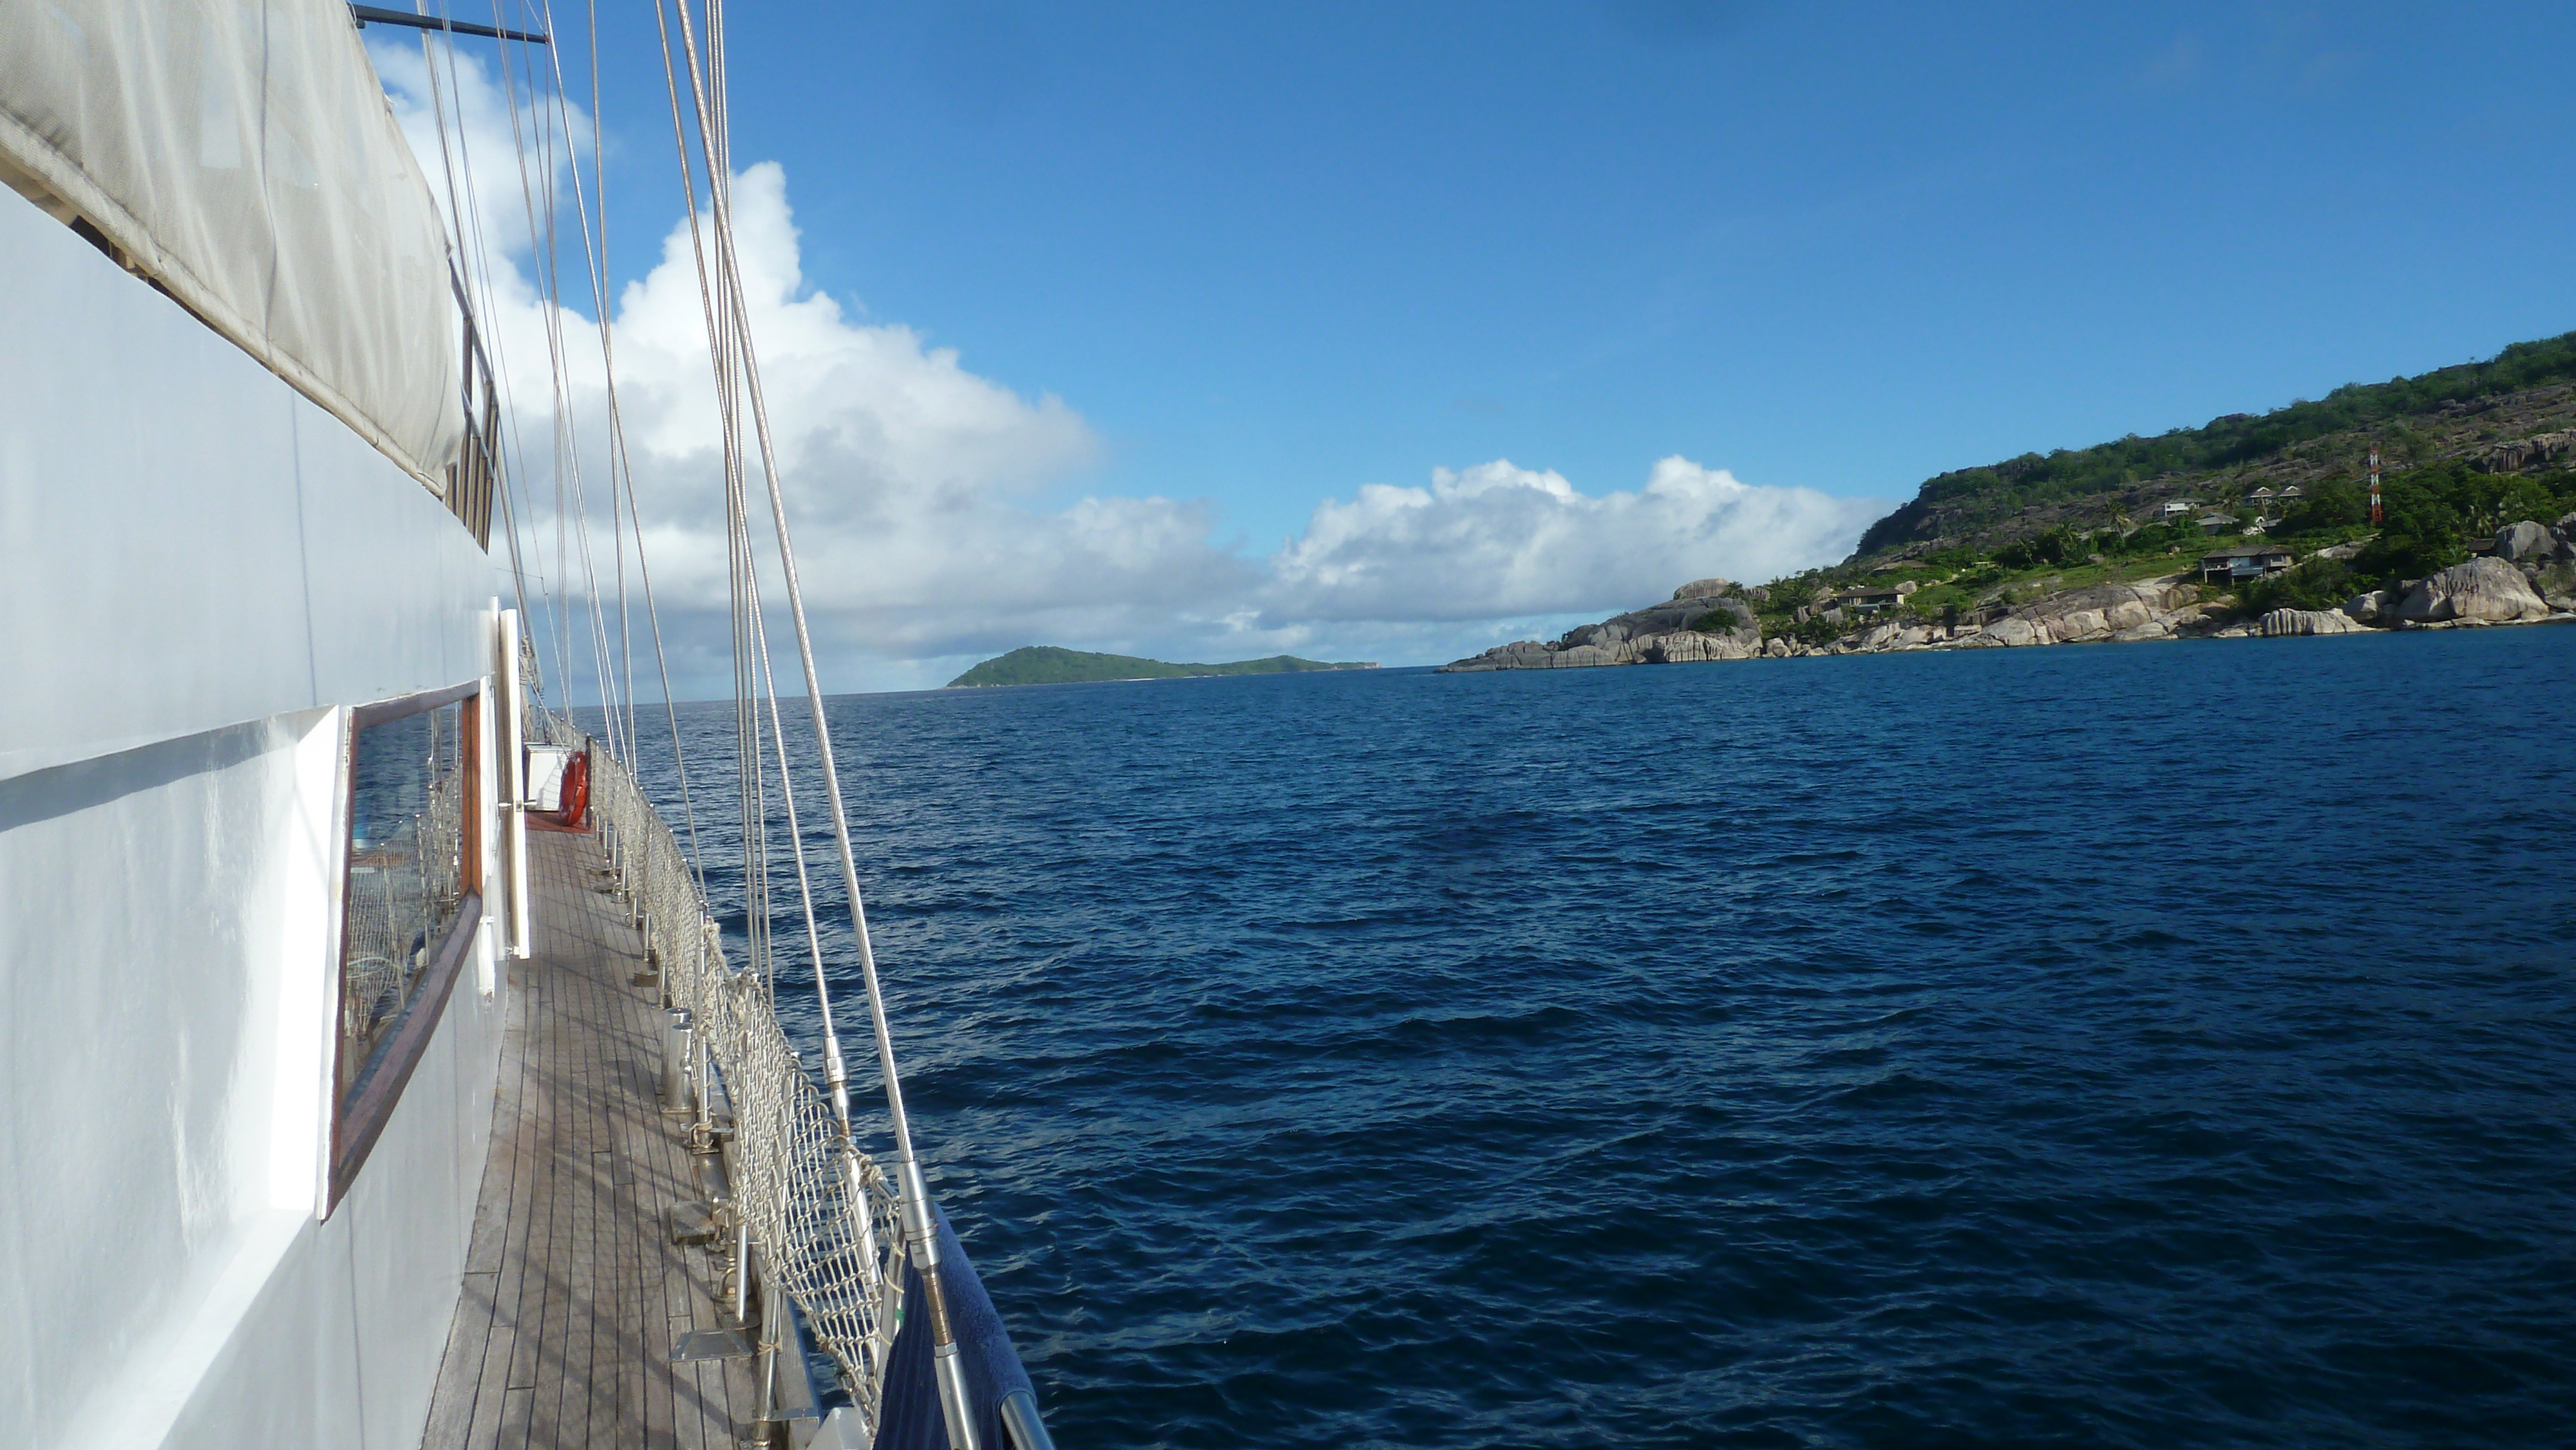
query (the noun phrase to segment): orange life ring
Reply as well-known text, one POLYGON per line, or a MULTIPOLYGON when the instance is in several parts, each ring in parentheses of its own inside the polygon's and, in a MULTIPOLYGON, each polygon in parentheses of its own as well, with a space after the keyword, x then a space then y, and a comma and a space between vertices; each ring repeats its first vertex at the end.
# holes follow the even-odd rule
POLYGON ((588 826, 588 751, 570 756, 563 773, 558 799, 560 808, 552 812, 529 810, 530 824, 551 829, 587 832, 588 826))

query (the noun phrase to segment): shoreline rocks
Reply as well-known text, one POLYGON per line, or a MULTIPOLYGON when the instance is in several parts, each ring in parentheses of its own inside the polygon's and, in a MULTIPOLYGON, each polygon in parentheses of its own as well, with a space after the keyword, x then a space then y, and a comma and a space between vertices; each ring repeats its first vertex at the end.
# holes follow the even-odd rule
POLYGON ((1689 663, 1749 658, 1763 650, 1758 620, 1751 603, 1735 595, 1730 581, 1712 578, 1685 583, 1668 601, 1570 630, 1556 641, 1518 641, 1442 667, 1444 672, 1475 672, 1506 669, 1595 667, 1636 664, 1689 663))
POLYGON ((2548 616, 2549 607, 2515 566, 2502 557, 2476 557, 2417 582, 2398 603, 2396 613, 2401 620, 2424 623, 2458 620, 2476 620, 2493 623, 2535 620, 2548 616))
MULTIPOLYGON (((1555 641, 1515 641, 1439 668, 1444 672, 1684 663, 1972 648, 2014 648, 2094 642, 2134 643, 2183 638, 2287 638, 2576 619, 2576 513, 2550 526, 2522 521, 2499 531, 2494 551, 2395 590, 2372 590, 2328 610, 2275 609, 2254 620, 2231 619, 2222 604, 2200 602, 2200 587, 2186 574, 2060 591, 2016 607, 1984 624, 1945 624, 1891 617, 1818 645, 1763 632, 1752 601, 1768 599, 1762 590, 1740 590, 1722 578, 1683 584, 1667 601, 1571 630, 1555 641)), ((2348 547, 2319 553, 2349 558, 2348 547)), ((1818 617, 1839 620, 1839 608, 1818 617)))
POLYGON ((2527 558, 2541 558, 2553 556, 2562 546, 2550 530, 2535 521, 2525 521, 2509 526, 2497 534, 2495 555, 2508 562, 2518 562, 2527 558))
POLYGON ((2367 632, 2367 627, 2352 618, 2342 610, 2312 611, 2284 608, 2268 612, 2261 617, 2257 632, 2264 637, 2280 637, 2341 634, 2367 632))
POLYGON ((2126 635, 2133 639, 2169 638, 2198 621, 2198 614, 2184 615, 2196 605, 2198 591, 2179 574, 2128 584, 2109 584, 2058 593, 2013 610, 2006 618, 1988 624, 1979 635, 1959 642, 1964 646, 2007 647, 2109 641, 2126 635))

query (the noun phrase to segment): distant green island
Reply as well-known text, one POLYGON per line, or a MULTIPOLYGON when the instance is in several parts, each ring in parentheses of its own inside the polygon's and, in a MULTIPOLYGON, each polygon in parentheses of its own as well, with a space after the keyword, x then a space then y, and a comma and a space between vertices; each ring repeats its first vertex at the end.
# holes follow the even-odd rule
POLYGON ((1379 667, 1373 662, 1323 662, 1282 655, 1259 659, 1217 664, 1173 663, 1112 654, 1084 652, 1055 647, 1030 645, 980 663, 949 683, 948 688, 1073 683, 1369 669, 1379 667))

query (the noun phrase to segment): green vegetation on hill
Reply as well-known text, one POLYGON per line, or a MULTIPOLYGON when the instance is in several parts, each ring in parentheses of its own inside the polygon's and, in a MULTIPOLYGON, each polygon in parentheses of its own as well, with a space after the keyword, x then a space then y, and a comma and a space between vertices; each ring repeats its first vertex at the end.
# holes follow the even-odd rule
MULTIPOLYGON (((2195 572, 2202 556, 2245 539, 2238 523, 2206 531, 2186 517, 2170 523, 2055 524, 1996 543, 1992 534, 1976 543, 1914 549, 1773 580, 1757 603, 1763 631, 1819 647, 1878 622, 1955 625, 1982 621, 2055 592, 2195 572), (1844 607, 1856 591, 1895 589, 1912 588, 1891 604, 1865 611, 1844 607)), ((2225 585, 2204 586, 2204 596, 2231 614, 2252 616, 2277 608, 2331 609, 2359 593, 2426 576, 2466 559, 2472 543, 2523 519, 2547 523, 2576 511, 2576 469, 2546 467, 2527 472, 2481 470, 2467 458, 2454 457, 2383 474, 2384 523, 2370 525, 2365 482, 2335 476, 2310 484, 2261 535, 2301 560, 2290 572, 2248 582, 2231 594, 2225 585), (2337 545, 2355 545, 2348 558, 2328 558, 2318 552, 2337 545)), ((2250 517, 2254 510, 2241 500, 2203 489, 2200 498, 2221 512, 2250 517)))
POLYGON ((2229 474, 2305 482, 2323 476, 2355 476, 2360 450, 2381 443, 2391 465, 2426 463, 2473 449, 2497 437, 2567 426, 2566 383, 2576 379, 2576 333, 2508 346, 2494 358, 2376 384, 2348 384, 2317 400, 2301 400, 2261 415, 2231 414, 2193 428, 2014 459, 1940 474, 1922 484, 1915 498, 1864 532, 1855 560, 1913 547, 1998 547, 2016 535, 2067 522, 2065 515, 2099 511, 2108 524, 2127 494, 2192 494, 2214 479, 2229 474), (2547 389, 2549 393, 2499 417, 2476 404, 2547 389))
POLYGON ((2229 591, 2211 584, 2203 592, 2235 613, 2289 606, 2317 609, 2461 562, 2472 543, 2520 520, 2551 522, 2576 509, 2576 333, 2507 347, 2494 358, 2379 384, 2355 384, 2260 415, 2232 414, 2202 426, 1948 472, 1925 482, 1914 499, 1869 528, 1849 560, 1778 580, 1756 592, 1762 632, 1820 646, 1877 622, 1974 623, 2056 591, 2194 572, 2200 557, 2249 533, 2260 518, 2264 540, 2290 548, 2301 561, 2294 570, 2229 591), (2381 453, 2385 522, 2372 525, 2365 481, 2371 449, 2381 453), (1905 597, 1854 604, 1858 592, 1902 587, 1905 597))
MULTIPOLYGON (((2517 563, 2543 601, 2563 611, 2576 591, 2576 559, 2558 553, 2576 521, 2576 333, 2508 347, 2494 358, 2379 384, 2356 384, 2261 415, 2231 414, 2199 427, 1945 473, 1923 483, 1916 498, 1869 528, 1850 558, 1738 591, 1717 580, 1686 585, 1673 599, 1568 632, 1559 642, 1504 645, 1449 667, 1465 671, 1746 657, 1748 645, 1771 655, 1952 646, 1971 641, 2008 645, 2107 637, 2171 638, 2193 633, 2243 634, 2252 617, 2285 608, 2323 612, 2437 574, 2490 547, 2517 563), (2373 518, 2369 481, 2376 472, 2384 508, 2373 518)), ((2378 616, 2379 602, 2365 600, 2345 623, 2378 616)))
POLYGON ((1260 659, 1216 664, 1170 663, 1136 657, 1075 651, 1056 647, 1030 645, 976 665, 949 684, 949 688, 1265 674, 1375 668, 1375 664, 1359 662, 1320 662, 1284 655, 1260 659))

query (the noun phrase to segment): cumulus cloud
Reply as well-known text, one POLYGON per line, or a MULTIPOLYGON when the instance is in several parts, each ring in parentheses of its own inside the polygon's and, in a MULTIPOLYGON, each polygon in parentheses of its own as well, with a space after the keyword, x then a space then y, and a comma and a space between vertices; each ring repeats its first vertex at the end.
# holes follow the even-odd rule
MULTIPOLYGON (((586 164, 595 142, 590 119, 583 108, 531 93, 526 74, 498 75, 469 49, 459 53, 435 38, 404 40, 369 38, 367 49, 437 204, 453 226, 455 210, 464 210, 479 241, 501 256, 519 260, 531 253, 549 197, 568 208, 573 194, 568 167, 576 157, 586 164), (443 114, 450 124, 443 138, 435 118, 443 114)), ((512 273, 497 279, 524 288, 525 277, 512 273)), ((567 209, 564 225, 578 225, 567 209)))
POLYGON ((1659 461, 1641 490, 1588 496, 1554 471, 1534 471, 1500 460, 1459 471, 1435 470, 1428 488, 1365 485, 1349 504, 1330 499, 1316 509, 1303 539, 1290 541, 1274 561, 1264 612, 1285 618, 1320 620, 1467 620, 1636 606, 1642 580, 1681 582, 1714 574, 1745 580, 1764 580, 1840 556, 1884 507, 1872 501, 1840 499, 1804 489, 1753 486, 1675 455, 1659 461))
MULTIPOLYGON (((807 599, 832 682, 844 687, 940 683, 962 661, 1035 641, 1205 660, 1287 650, 1403 662, 1445 659, 1569 614, 1631 607, 1690 577, 1763 578, 1841 556, 1879 506, 1801 490, 1752 486, 1679 457, 1663 459, 1638 491, 1588 495, 1559 475, 1497 462, 1433 474, 1427 488, 1372 484, 1316 507, 1303 536, 1262 558, 1220 539, 1218 511, 1208 501, 1095 495, 1061 507, 1040 500, 1096 463, 1100 441, 1076 410, 1050 393, 1032 397, 970 371, 957 353, 900 324, 874 321, 806 283, 783 169, 769 162, 742 171, 732 190, 738 249, 807 599)), ((575 543, 552 532, 557 482, 579 478, 589 503, 593 570, 608 574, 606 384, 597 321, 568 306, 549 312, 538 291, 508 95, 475 60, 460 55, 452 76, 441 61, 451 156, 472 158, 458 185, 492 262, 483 323, 510 374, 532 571, 581 577, 575 543), (563 343, 562 383, 548 384, 550 334, 563 343)), ((646 544, 683 695, 727 688, 720 434, 689 223, 683 218, 662 240, 657 262, 612 302, 617 382, 646 544)), ((439 133, 418 48, 378 44, 375 60, 436 189, 443 190, 439 133)), ((588 300, 576 250, 564 278, 564 300, 588 300)), ((583 148, 589 120, 568 106, 565 123, 583 148)), ((532 134, 533 109, 521 94, 518 136, 532 134)), ((556 178, 557 202, 569 222, 569 182, 556 178)), ((532 173, 528 192, 542 202, 547 178, 532 173)))

